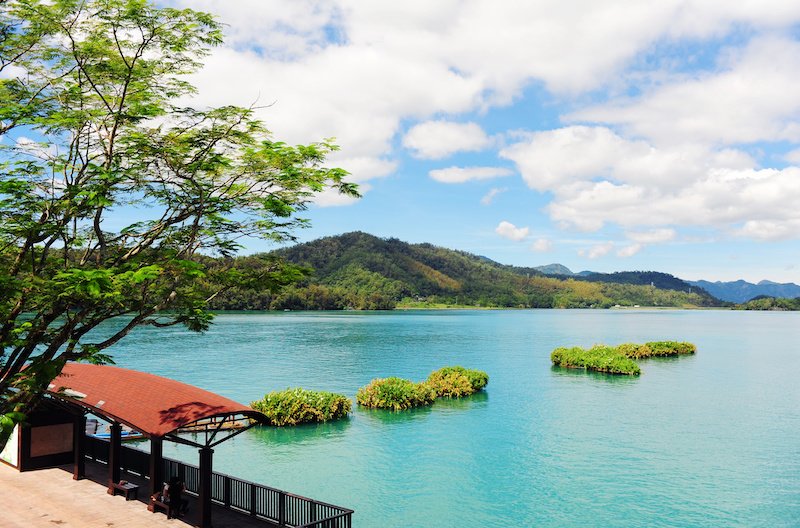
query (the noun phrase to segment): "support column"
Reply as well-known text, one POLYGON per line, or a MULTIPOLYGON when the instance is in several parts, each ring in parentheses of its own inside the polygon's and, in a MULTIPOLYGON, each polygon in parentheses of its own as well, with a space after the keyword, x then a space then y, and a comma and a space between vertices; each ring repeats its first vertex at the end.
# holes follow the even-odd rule
POLYGON ((213 470, 212 463, 213 448, 204 447, 199 450, 199 482, 198 499, 200 518, 200 528, 211 528, 211 514, 212 474, 213 470))
POLYGON ((110 428, 110 439, 108 463, 109 478, 107 494, 114 495, 115 491, 111 484, 119 482, 121 473, 120 469, 121 461, 121 424, 114 422, 110 428))
POLYGON ((161 437, 151 437, 150 442, 150 455, 149 464, 150 486, 150 494, 160 493, 163 487, 164 480, 163 469, 163 441, 161 437))
POLYGON ((76 416, 73 425, 73 451, 74 457, 73 480, 82 480, 85 476, 85 446, 86 414, 81 414, 76 416))

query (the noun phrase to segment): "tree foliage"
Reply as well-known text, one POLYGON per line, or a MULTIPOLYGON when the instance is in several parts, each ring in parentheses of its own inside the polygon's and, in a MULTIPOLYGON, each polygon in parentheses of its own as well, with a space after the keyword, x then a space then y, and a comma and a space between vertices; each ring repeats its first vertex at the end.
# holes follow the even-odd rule
POLYGON ((296 216, 316 193, 331 187, 355 196, 356 188, 344 181, 344 170, 324 167, 325 156, 336 148, 330 141, 294 147, 273 139, 251 109, 231 106, 198 110, 177 105, 195 91, 185 77, 198 69, 209 49, 222 41, 220 26, 209 13, 158 7, 147 0, 8 0, 0 3, 0 256, 0 413, 4 426, 17 421, 31 407, 67 360, 109 361, 106 350, 137 326, 183 324, 193 330, 204 330, 210 322, 207 303, 234 285, 272 291, 302 276, 302 272, 273 258, 262 259, 256 269, 232 260, 243 236, 285 241, 306 221, 296 216), (91 330, 103 321, 120 316, 128 318, 116 334, 99 341, 91 339, 91 330), (200 254, 219 256, 212 267, 200 254))

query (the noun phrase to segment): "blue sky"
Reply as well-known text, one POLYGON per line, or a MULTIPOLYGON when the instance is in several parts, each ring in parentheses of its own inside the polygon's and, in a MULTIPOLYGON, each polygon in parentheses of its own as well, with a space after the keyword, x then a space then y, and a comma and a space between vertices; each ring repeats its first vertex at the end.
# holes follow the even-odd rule
MULTIPOLYGON (((307 213, 314 227, 299 233, 301 241, 357 230, 413 242, 426 242, 483 255, 503 263, 530 266, 559 262, 577 271, 659 270, 687 279, 800 281, 800 115, 800 4, 783 0, 744 2, 662 0, 549 1, 445 0, 437 1, 313 0, 173 0, 171 4, 214 12, 227 24, 227 45, 213 51, 194 81, 199 90, 194 105, 273 103, 259 114, 277 138, 299 144, 334 136, 342 148, 330 162, 348 169, 364 194, 357 202, 326 193, 307 213)), ((269 249, 254 243, 250 251, 269 249)))

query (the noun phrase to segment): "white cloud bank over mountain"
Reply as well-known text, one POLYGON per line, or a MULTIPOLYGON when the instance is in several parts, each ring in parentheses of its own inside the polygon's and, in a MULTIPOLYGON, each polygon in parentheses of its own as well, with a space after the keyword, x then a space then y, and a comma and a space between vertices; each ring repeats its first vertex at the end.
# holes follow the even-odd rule
MULTIPOLYGON (((483 122, 496 108, 518 103, 527 87, 538 86, 563 106, 562 125, 546 129, 532 117, 526 134, 501 147, 500 156, 515 163, 528 187, 551 200, 545 210, 554 223, 566 229, 597 231, 611 224, 630 231, 700 226, 757 240, 800 238, 800 169, 791 165, 800 159, 800 42, 790 29, 800 21, 800 3, 775 0, 730 3, 719 0, 666 0, 656 3, 637 0, 504 2, 473 0, 378 2, 367 0, 314 1, 310 0, 175 0, 172 5, 212 11, 227 23, 227 45, 212 52, 195 81, 199 89, 195 105, 264 104, 259 113, 280 139, 297 144, 335 136, 342 149, 330 161, 352 172, 352 179, 363 184, 394 173, 404 153, 422 159, 442 159, 460 152, 478 152, 496 145, 483 122), (764 142, 787 142, 783 165, 772 165, 758 153, 764 142)), ((487 168, 433 170, 430 176, 452 183, 492 177, 487 168)), ((665 241, 634 241, 621 255, 634 255, 642 246, 665 241)), ((603 245, 585 254, 599 257, 612 251, 603 245)), ((331 195, 321 198, 322 205, 342 202, 331 195)), ((485 159, 478 165, 493 166, 497 159, 485 159)))

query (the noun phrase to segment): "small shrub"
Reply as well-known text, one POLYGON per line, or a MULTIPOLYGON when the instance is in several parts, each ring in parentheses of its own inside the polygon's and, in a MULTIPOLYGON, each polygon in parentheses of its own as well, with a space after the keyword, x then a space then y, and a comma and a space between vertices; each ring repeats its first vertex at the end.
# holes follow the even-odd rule
POLYGON ((488 374, 482 371, 472 369, 468 369, 458 366, 452 367, 445 367, 431 373, 428 378, 428 382, 436 392, 436 397, 445 397, 456 398, 470 395, 484 388, 488 382, 488 374))
POLYGON ((251 403, 252 408, 264 414, 268 419, 268 424, 276 426, 297 425, 302 423, 317 422, 324 422, 346 417, 351 411, 352 403, 350 399, 342 395, 321 391, 312 391, 299 388, 290 388, 282 391, 268 393, 263 399, 251 403))
POLYGON ((415 383, 409 380, 395 377, 373 379, 368 385, 359 389, 356 396, 356 400, 358 404, 366 407, 388 409, 396 411, 432 404, 436 396, 435 390, 427 382, 415 383))

